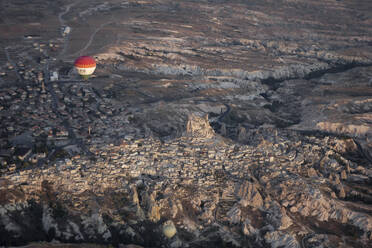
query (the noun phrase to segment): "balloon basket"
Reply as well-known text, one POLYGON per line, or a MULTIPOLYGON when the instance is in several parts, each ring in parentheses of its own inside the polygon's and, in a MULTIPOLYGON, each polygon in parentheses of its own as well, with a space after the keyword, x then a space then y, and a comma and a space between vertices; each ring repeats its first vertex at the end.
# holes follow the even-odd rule
POLYGON ((82 75, 83 80, 86 81, 88 80, 90 76, 88 75, 82 75))

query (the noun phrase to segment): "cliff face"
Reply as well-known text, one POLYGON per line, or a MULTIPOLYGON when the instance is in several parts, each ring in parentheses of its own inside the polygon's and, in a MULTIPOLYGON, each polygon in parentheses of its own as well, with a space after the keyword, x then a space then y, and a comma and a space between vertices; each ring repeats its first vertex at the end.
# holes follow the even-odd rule
POLYGON ((371 204, 372 112, 372 5, 371 1, 265 0, 256 1, 192 0, 173 1, 169 0, 51 1, 18 1, 0 4, 0 246, 24 245, 33 242, 91 243, 124 247, 129 244, 150 247, 371 247, 372 233, 371 204), (97 60, 97 70, 89 81, 82 81, 72 67, 73 62, 79 55, 91 55, 97 60))

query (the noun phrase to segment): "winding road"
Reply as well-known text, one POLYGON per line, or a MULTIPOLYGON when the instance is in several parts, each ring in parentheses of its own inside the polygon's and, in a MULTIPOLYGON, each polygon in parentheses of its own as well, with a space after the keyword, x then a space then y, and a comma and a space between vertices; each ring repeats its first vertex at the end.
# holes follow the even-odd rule
MULTIPOLYGON (((67 55, 69 57, 74 57, 79 56, 86 50, 90 47, 97 33, 104 27, 108 25, 113 23, 113 21, 111 21, 102 24, 94 30, 94 31, 90 36, 88 41, 84 47, 78 51, 72 54, 67 55)), ((77 5, 80 1, 78 1, 67 5, 66 6, 65 10, 58 15, 58 19, 60 23, 61 29, 65 27, 67 27, 66 22, 66 20, 62 17, 67 14, 73 6, 77 5)), ((57 58, 61 58, 65 56, 66 56, 66 53, 69 46, 70 36, 72 29, 70 26, 70 32, 65 35, 64 38, 64 43, 63 48, 59 55, 58 54, 57 58)))
POLYGON ((82 52, 83 52, 88 49, 91 45, 97 33, 104 27, 108 25, 114 23, 112 22, 107 22, 102 24, 97 28, 95 30, 91 35, 88 41, 84 47, 77 52, 76 51, 75 53, 68 55, 73 57, 80 56, 81 56, 82 52))
MULTIPOLYGON (((60 23, 61 29, 65 27, 66 27, 66 22, 63 18, 63 16, 67 14, 73 6, 79 3, 81 1, 78 1, 67 5, 66 6, 65 10, 58 15, 58 19, 60 23)), ((57 58, 61 58, 66 53, 69 43, 69 38, 71 31, 70 29, 70 32, 64 36, 64 43, 63 48, 59 55, 58 54, 57 58)))

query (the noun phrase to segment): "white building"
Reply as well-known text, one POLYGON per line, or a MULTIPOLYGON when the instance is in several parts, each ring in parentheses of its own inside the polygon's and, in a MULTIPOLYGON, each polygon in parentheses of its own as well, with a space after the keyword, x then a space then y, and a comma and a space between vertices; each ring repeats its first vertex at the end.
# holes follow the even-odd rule
POLYGON ((56 81, 57 81, 59 77, 58 72, 56 71, 54 71, 50 77, 50 81, 53 81, 51 82, 56 81))
POLYGON ((65 36, 69 34, 71 30, 72 29, 68 26, 67 26, 65 27, 64 27, 62 32, 62 36, 65 36))

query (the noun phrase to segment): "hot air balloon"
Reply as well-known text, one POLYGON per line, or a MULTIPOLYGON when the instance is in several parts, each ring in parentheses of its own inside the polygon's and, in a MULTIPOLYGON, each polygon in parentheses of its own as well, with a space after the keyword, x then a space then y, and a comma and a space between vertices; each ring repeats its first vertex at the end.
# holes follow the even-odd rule
POLYGON ((88 56, 82 56, 78 58, 77 58, 74 63, 75 67, 80 75, 86 80, 92 75, 96 68, 96 63, 94 59, 92 57, 88 56))

